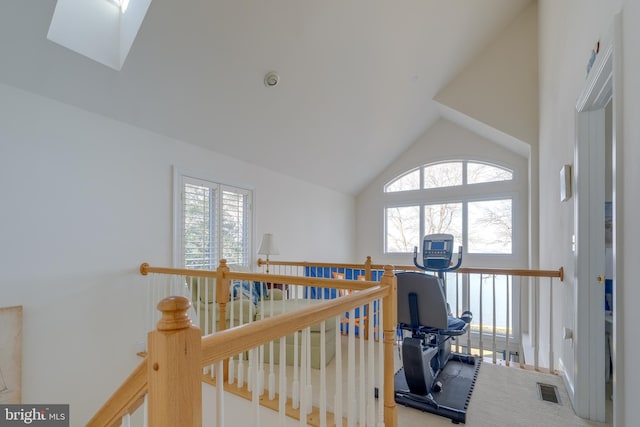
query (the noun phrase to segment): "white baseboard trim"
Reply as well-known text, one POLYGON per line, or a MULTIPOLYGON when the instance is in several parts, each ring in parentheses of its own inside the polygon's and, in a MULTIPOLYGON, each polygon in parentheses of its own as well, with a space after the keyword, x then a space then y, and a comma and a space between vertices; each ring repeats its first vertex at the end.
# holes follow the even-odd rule
POLYGON ((558 358, 558 367, 557 369, 563 381, 571 402, 571 404, 575 412, 575 390, 573 382, 570 377, 564 365, 562 358, 558 358))

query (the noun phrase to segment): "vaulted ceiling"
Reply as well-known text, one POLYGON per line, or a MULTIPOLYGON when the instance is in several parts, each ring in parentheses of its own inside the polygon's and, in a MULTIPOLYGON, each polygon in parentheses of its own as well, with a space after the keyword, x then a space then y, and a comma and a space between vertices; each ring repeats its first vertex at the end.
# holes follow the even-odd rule
POLYGON ((440 116, 434 97, 443 88, 526 7, 530 0, 334 0, 312 1, 290 0, 224 0, 152 1, 122 68, 117 71, 46 39, 55 6, 55 0, 10 0, 0 2, 0 83, 7 84, 164 135, 198 145, 317 184, 355 194, 404 151, 440 116), (263 76, 273 70, 281 77, 276 87, 266 87, 263 76))

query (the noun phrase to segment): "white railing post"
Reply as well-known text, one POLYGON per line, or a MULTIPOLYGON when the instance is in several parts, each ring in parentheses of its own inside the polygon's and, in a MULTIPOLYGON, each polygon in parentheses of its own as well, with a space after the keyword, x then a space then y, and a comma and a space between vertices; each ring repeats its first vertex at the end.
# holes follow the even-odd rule
POLYGON ((217 367, 216 408, 216 427, 225 427, 225 418, 224 409, 225 405, 224 400, 224 365, 222 361, 217 363, 217 367))
POLYGON ((554 371, 554 353, 553 348, 554 350, 553 339, 553 279, 549 277, 549 310, 550 314, 549 319, 549 369, 552 374, 554 371))
POLYGON ((506 366, 510 366, 510 346, 509 346, 511 331, 511 323, 510 318, 511 320, 510 307, 511 307, 510 300, 511 295, 510 290, 509 282, 510 276, 506 275, 506 323, 505 342, 505 346, 506 360, 505 362, 506 366))
POLYGON ((524 305, 525 298, 525 294, 524 290, 523 281, 521 276, 518 281, 519 285, 519 303, 518 318, 519 340, 519 365, 521 369, 524 368, 525 361, 524 348, 524 326, 522 321, 525 308, 525 303, 524 305))
MULTIPOLYGON (((360 314, 358 326, 359 346, 359 374, 360 378, 359 385, 359 400, 358 423, 362 426, 366 425, 366 399, 367 397, 366 388, 365 367, 366 369, 365 350, 365 337, 369 336, 369 340, 373 340, 373 335, 370 336, 364 330, 372 321, 367 323, 363 322, 365 315, 365 310, 368 306, 360 306, 360 314)), ((371 316, 371 312, 366 312, 367 319, 371 316)))
MULTIPOLYGON (((375 368, 374 364, 375 360, 374 348, 375 338, 375 328, 374 328, 376 319, 374 316, 374 308, 377 304, 379 310, 380 302, 377 300, 370 303, 368 307, 371 311, 368 312, 369 320, 368 327, 369 333, 369 337, 367 349, 367 384, 365 387, 365 391, 367 410, 366 425, 371 426, 375 426, 375 397, 374 393, 375 383, 375 368)), ((378 329, 379 327, 379 320, 378 318, 378 329)))
POLYGON ((533 342, 534 348, 534 368, 536 371, 539 370, 539 351, 540 341, 539 337, 540 321, 540 303, 539 305, 540 295, 539 280, 535 278, 534 293, 534 338, 533 342))
POLYGON ((326 380, 326 345, 325 341, 326 331, 326 323, 324 320, 320 326, 320 332, 321 336, 320 343, 320 401, 319 409, 320 413, 320 427, 327 427, 327 412, 326 397, 327 393, 326 380))
POLYGON ((496 350, 497 352, 496 343, 496 327, 497 329, 496 322, 497 318, 496 317, 496 275, 494 274, 490 277, 492 277, 492 293, 493 315, 492 338, 492 358, 494 365, 496 362, 496 350))
POLYGON ((336 350, 335 359, 336 361, 335 382, 334 415, 334 421, 337 426, 342 426, 343 412, 342 373, 342 341, 340 328, 341 324, 341 319, 337 316, 335 320, 336 324, 336 350))
MULTIPOLYGON (((384 318, 385 314, 383 311, 384 306, 383 301, 379 301, 379 323, 378 358, 378 401, 382 398, 384 403, 385 393, 385 341, 383 335, 384 318)), ((376 427, 385 427, 385 405, 378 403, 378 423, 376 427)), ((395 339, 395 330, 394 335, 393 339, 395 339)))
MULTIPOLYGON (((465 309, 470 310, 471 308, 471 289, 470 291, 471 286, 470 273, 465 273, 463 280, 463 286, 465 297, 464 305, 468 308, 465 309)), ((472 334, 471 328, 472 329, 469 325, 467 333, 467 354, 472 354, 471 332, 472 334)))
POLYGON ((480 274, 479 287, 480 287, 479 292, 479 309, 480 313, 479 314, 479 350, 481 360, 484 356, 484 349, 483 338, 484 334, 483 313, 483 288, 484 278, 482 274, 480 274))
POLYGON ((347 367, 347 375, 348 379, 347 392, 348 405, 347 410, 347 427, 355 427, 356 423, 356 393, 355 370, 355 309, 351 309, 349 312, 348 335, 347 367))

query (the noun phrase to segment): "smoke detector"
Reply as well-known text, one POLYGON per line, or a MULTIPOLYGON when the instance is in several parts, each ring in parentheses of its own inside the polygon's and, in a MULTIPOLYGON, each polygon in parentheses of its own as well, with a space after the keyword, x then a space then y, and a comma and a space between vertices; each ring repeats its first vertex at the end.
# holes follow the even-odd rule
POLYGON ((275 72, 270 72, 266 74, 264 78, 264 82, 265 86, 270 87, 275 87, 279 82, 279 75, 275 72))

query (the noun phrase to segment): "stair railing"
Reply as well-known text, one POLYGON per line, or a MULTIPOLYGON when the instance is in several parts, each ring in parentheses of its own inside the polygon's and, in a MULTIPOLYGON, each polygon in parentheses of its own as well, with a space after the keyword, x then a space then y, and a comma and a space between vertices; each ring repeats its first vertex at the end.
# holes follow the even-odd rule
MULTIPOLYGON (((379 405, 382 415, 377 424, 393 427, 397 426, 397 410, 394 397, 393 380, 394 376, 393 355, 397 317, 396 280, 391 267, 387 265, 379 283, 364 281, 356 283, 352 281, 256 274, 230 272, 223 259, 218 270, 209 272, 151 267, 144 263, 141 267, 142 274, 155 273, 188 276, 216 276, 216 298, 220 303, 220 320, 225 318, 226 305, 229 300, 230 280, 237 279, 263 281, 270 280, 299 285, 354 289, 359 291, 337 299, 329 300, 226 330, 224 320, 218 333, 202 337, 199 328, 193 325, 189 316, 190 300, 183 296, 166 297, 157 305, 162 314, 156 329, 148 334, 148 354, 89 422, 87 426, 118 426, 146 401, 147 425, 158 427, 184 425, 197 427, 202 425, 202 374, 204 368, 215 366, 220 379, 229 373, 222 368, 231 356, 254 349, 275 339, 287 336, 315 324, 340 317, 344 313, 377 301, 381 302, 383 341, 379 348, 382 364, 379 387, 382 400, 379 405)), ((217 393, 217 414, 223 414, 223 393, 217 393)), ((216 415, 218 427, 224 425, 223 417, 216 415)), ((304 411, 299 410, 301 422, 308 416, 304 411)), ((335 422, 341 426, 342 413, 335 422)), ((358 422, 363 425, 361 417, 358 422)))
MULTIPOLYGON (((474 312, 474 319, 465 338, 459 338, 456 342, 455 351, 478 355, 491 361, 509 366, 515 362, 522 368, 528 368, 555 373, 555 339, 559 334, 553 324, 554 287, 565 278, 562 266, 558 270, 462 267, 455 271, 447 274, 447 296, 455 316, 466 310, 474 312)), ((269 260, 270 271, 279 274, 325 277, 335 272, 346 273, 352 277, 361 275, 373 281, 383 270, 384 265, 373 263, 369 255, 364 263, 337 263, 269 260)), ((395 265, 393 271, 422 271, 413 265, 395 265)), ((258 258, 258 266, 266 266, 266 261, 258 258)))

